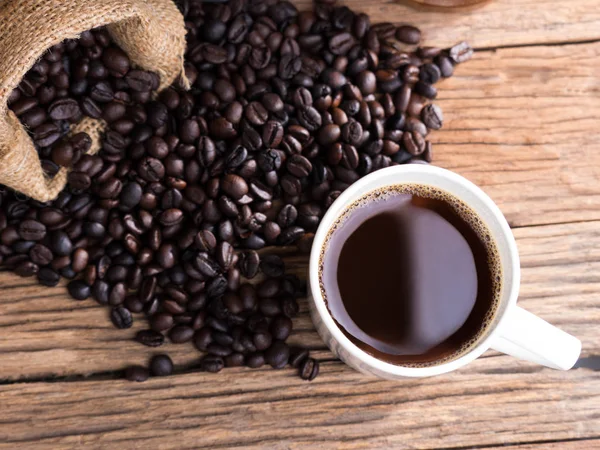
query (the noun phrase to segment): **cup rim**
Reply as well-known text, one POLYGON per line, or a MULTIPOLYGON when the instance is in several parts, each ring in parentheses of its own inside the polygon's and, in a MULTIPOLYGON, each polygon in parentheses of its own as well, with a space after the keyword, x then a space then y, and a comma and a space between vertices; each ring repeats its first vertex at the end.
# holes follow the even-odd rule
MULTIPOLYGON (((311 249, 309 264, 309 277, 310 293, 309 298, 324 325, 337 343, 351 355, 377 372, 390 376, 421 377, 443 374, 457 369, 473 361, 490 348, 508 314, 516 304, 520 283, 520 265, 518 251, 514 237, 506 219, 496 204, 483 190, 467 179, 449 170, 434 166, 422 164, 408 164, 393 166, 379 170, 360 179, 349 187, 338 197, 325 214, 316 232, 311 249), (466 189, 480 200, 500 229, 508 248, 510 267, 501 267, 508 273, 503 274, 503 279, 511 279, 510 286, 502 286, 509 291, 503 295, 505 306, 495 325, 478 345, 460 357, 438 365, 423 367, 409 367, 392 364, 376 358, 358 347, 343 333, 332 318, 321 293, 318 272, 320 250, 331 226, 340 214, 354 201, 374 190, 388 185, 420 182, 399 180, 392 183, 383 183, 378 186, 366 187, 378 179, 391 175, 401 177, 406 174, 417 175, 421 174, 443 178, 455 185, 466 189)), ((462 198, 454 191, 443 186, 443 189, 460 198, 462 198)), ((424 185, 431 184, 423 180, 424 185)))

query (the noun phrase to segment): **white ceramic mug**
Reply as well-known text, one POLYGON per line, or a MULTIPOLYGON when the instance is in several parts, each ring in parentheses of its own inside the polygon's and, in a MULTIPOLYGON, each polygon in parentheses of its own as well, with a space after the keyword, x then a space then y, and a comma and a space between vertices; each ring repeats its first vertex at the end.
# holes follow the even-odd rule
POLYGON ((319 333, 328 346, 338 357, 357 370, 386 378, 419 377, 438 375, 455 370, 471 362, 490 348, 516 357, 557 369, 568 370, 576 363, 581 350, 581 344, 579 340, 516 305, 519 290, 520 278, 520 263, 516 244, 508 223, 495 203, 478 187, 466 179, 450 171, 432 166, 417 163, 386 168, 373 173, 354 183, 339 196, 326 213, 315 235, 310 258, 309 277, 309 304, 313 321, 319 333), (327 235, 337 218, 354 202, 374 190, 389 186, 402 184, 416 184, 432 186, 448 192, 466 203, 485 222, 498 247, 502 270, 502 288, 500 304, 493 324, 487 328, 475 346, 468 352, 451 361, 427 367, 406 367, 382 361, 360 349, 340 330, 329 313, 319 287, 319 255, 327 235))

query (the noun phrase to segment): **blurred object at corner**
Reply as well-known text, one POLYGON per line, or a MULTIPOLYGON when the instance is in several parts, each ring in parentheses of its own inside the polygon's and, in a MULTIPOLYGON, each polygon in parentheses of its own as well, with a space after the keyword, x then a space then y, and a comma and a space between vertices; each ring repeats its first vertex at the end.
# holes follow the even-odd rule
POLYGON ((446 7, 450 8, 453 7, 462 7, 480 4, 490 1, 488 0, 412 0, 413 2, 424 5, 431 6, 446 7))

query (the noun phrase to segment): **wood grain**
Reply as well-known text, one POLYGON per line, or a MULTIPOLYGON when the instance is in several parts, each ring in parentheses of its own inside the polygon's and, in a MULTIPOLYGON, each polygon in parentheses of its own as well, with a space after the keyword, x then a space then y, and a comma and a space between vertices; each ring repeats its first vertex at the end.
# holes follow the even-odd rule
MULTIPOLYGON (((141 317, 131 330, 115 330, 108 319, 106 308, 98 307, 92 300, 80 302, 69 299, 63 288, 48 289, 36 286, 33 280, 25 280, 8 273, 0 273, 3 297, 0 303, 0 331, 3 337, 0 341, 0 379, 75 375, 120 370, 133 363, 145 364, 152 353, 168 351, 176 363, 183 367, 194 366, 200 355, 191 344, 168 345, 155 350, 150 350, 131 340, 137 330, 145 327, 145 320, 141 317)), ((515 233, 522 260, 523 271, 520 304, 554 324, 579 337, 583 342, 584 356, 600 355, 600 336, 597 332, 597 325, 600 321, 600 301, 596 293, 600 290, 600 222, 519 228, 515 233)), ((295 331, 290 341, 322 350, 320 357, 331 358, 314 329, 308 315, 306 304, 302 302, 302 313, 295 321, 295 331)), ((304 279, 307 269, 307 257, 302 255, 292 255, 285 258, 291 271, 304 279)))
POLYGON ((372 378, 355 372, 338 362, 324 363, 322 376, 309 384, 294 377, 287 371, 236 369, 217 375, 193 373, 135 384, 120 380, 0 385, 0 403, 4 406, 0 429, 0 448, 133 448, 274 448, 278 449, 331 448, 355 449, 447 448, 542 441, 551 436, 556 440, 598 436, 600 432, 600 379, 597 373, 578 368, 568 374, 512 361, 505 357, 481 358, 467 369, 437 378, 393 382, 372 378))
MULTIPOLYGON (((546 0, 542 4, 535 0, 492 0, 478 6, 453 10, 421 6, 409 0, 391 0, 379 1, 348 0, 339 2, 356 11, 361 11, 370 15, 372 23, 383 22, 406 23, 415 25, 422 29, 425 45, 446 46, 454 45, 464 39, 477 48, 534 44, 575 42, 600 39, 600 10, 598 0, 580 0, 576 1, 546 0)), ((310 0, 293 2, 302 10, 310 9, 310 0)))
MULTIPOLYGON (((472 61, 457 68, 454 78, 441 82, 438 102, 445 111, 445 128, 433 134, 435 164, 455 170, 483 187, 500 206, 515 229, 523 269, 520 305, 582 339, 584 357, 576 370, 557 372, 491 352, 462 370, 439 378, 391 382, 358 374, 333 358, 313 329, 304 304, 291 341, 311 346, 322 363, 322 375, 311 383, 302 382, 290 371, 233 369, 216 376, 196 372, 197 353, 191 345, 171 345, 153 351, 129 340, 142 323, 139 319, 133 330, 114 330, 107 317, 107 310, 90 301, 78 302, 68 299, 63 288, 48 289, 0 271, 0 448, 271 448, 280 449, 321 448, 431 448, 600 449, 600 335, 596 332, 600 316, 600 132, 597 121, 600 116, 600 0, 561 1, 495 0, 478 7, 448 12, 415 6, 410 1, 369 2, 350 0, 344 4, 372 15, 372 21, 410 22, 423 28, 426 45, 448 46, 465 39, 480 50, 472 61), (166 350, 175 359, 178 375, 137 385, 117 379, 126 365, 146 362, 151 354, 166 350)), ((288 253, 286 260, 296 273, 304 275, 307 257, 288 253)), ((296 2, 305 10, 310 0, 296 2)))
POLYGON ((462 174, 482 187, 500 206, 512 226, 600 219, 600 129, 594 124, 600 115, 600 70, 598 66, 600 43, 591 44, 503 49, 496 52, 479 52, 473 60, 457 69, 456 76, 440 84, 440 103, 446 119, 443 129, 430 135, 434 145, 434 163, 462 174))

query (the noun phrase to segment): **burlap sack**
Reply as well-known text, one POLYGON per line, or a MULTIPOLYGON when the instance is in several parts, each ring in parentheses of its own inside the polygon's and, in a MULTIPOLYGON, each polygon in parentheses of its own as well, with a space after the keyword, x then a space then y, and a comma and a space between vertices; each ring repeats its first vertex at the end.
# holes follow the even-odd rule
MULTIPOLYGON (((47 201, 55 198, 65 185, 68 171, 64 168, 52 179, 47 178, 42 170, 37 152, 32 141, 18 119, 7 107, 7 101, 10 94, 41 55, 50 47, 68 38, 77 38, 81 32, 105 25, 114 40, 129 56, 133 64, 144 69, 157 72, 161 78, 161 87, 166 87, 183 73, 183 60, 185 48, 185 28, 183 18, 172 0, 2 0, 0 4, 0 183, 40 201, 47 201)), ((80 131, 88 131, 97 142, 100 124, 85 118, 76 128, 80 131)))

